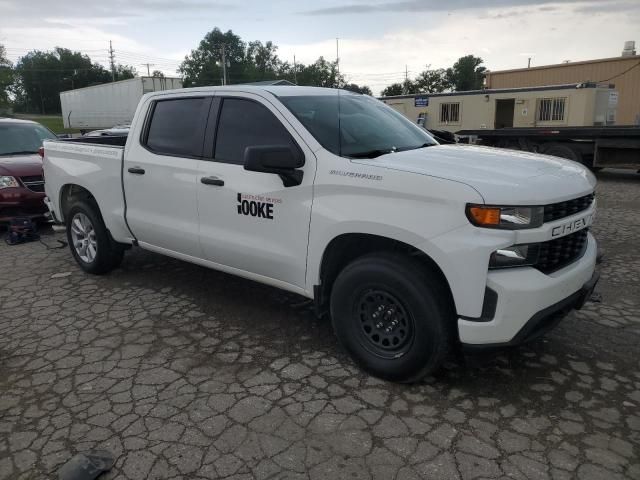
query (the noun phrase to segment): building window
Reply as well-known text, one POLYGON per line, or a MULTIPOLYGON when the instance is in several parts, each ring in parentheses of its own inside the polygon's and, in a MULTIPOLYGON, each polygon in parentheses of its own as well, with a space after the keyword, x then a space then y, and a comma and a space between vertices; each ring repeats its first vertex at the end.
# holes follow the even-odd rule
POLYGON ((417 119, 417 125, 425 127, 426 113, 422 112, 423 113, 419 113, 417 119))
POLYGON ((458 123, 460 120, 460 103, 442 103, 440 107, 440 123, 458 123))
POLYGON ((543 122, 552 121, 564 121, 566 98, 544 98, 539 100, 538 120, 543 122))

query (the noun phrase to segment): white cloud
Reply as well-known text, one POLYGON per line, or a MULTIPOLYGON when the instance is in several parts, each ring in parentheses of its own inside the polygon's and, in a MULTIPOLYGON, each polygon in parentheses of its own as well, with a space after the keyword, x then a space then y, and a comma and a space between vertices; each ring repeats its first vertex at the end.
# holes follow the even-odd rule
MULTIPOLYGON (((43 0, 15 1, 0 0, 0 9, 4 17, 0 27, 0 42, 7 46, 9 58, 13 60, 33 49, 45 50, 60 46, 89 53, 94 60, 106 65, 109 40, 113 41, 117 61, 135 66, 139 71, 145 70, 141 63, 151 63, 168 75, 175 75, 175 68, 204 35, 216 25, 242 33, 244 41, 276 39, 281 59, 292 62, 294 53, 298 61, 310 64, 321 55, 330 60, 335 58, 335 35, 340 37, 341 70, 352 81, 368 85, 377 93, 386 85, 404 79, 405 64, 413 77, 429 64, 434 68, 451 66, 459 56, 474 54, 482 57, 490 70, 525 67, 530 55, 533 65, 556 63, 569 59, 574 61, 619 55, 625 40, 638 39, 637 16, 640 12, 640 2, 625 0, 606 2, 563 2, 534 5, 525 0, 513 0, 523 6, 480 9, 472 2, 467 9, 460 0, 454 12, 389 12, 360 15, 305 16, 296 14, 300 7, 299 2, 274 1, 269 9, 262 3, 249 0, 243 11, 224 8, 199 0, 144 0, 144 4, 121 0, 112 8, 91 2, 86 9, 62 2, 60 8, 52 11, 43 7, 43 0), (33 10, 40 5, 49 16, 35 15, 33 10), (204 12, 197 21, 179 17, 204 12), (260 12, 258 20, 249 14, 242 16, 242 12, 260 12)), ((328 2, 318 2, 319 8, 328 2)))
MULTIPOLYGON (((428 63, 432 68, 449 67, 462 55, 474 54, 483 58, 487 67, 492 70, 527 67, 527 57, 532 56, 532 65, 559 63, 567 59, 574 61, 617 56, 621 53, 624 40, 633 39, 638 33, 637 24, 627 11, 620 10, 592 12, 582 10, 582 5, 557 5, 552 8, 517 7, 488 10, 479 17, 476 12, 459 12, 441 17, 443 21, 430 28, 408 28, 382 34, 378 37, 368 39, 344 38, 340 40, 341 71, 347 72, 352 81, 369 85, 377 93, 387 84, 404 79, 405 64, 413 75, 423 70, 428 63)), ((335 39, 308 44, 292 44, 280 45, 280 56, 291 60, 294 52, 300 61, 312 61, 320 55, 335 59, 335 39)))

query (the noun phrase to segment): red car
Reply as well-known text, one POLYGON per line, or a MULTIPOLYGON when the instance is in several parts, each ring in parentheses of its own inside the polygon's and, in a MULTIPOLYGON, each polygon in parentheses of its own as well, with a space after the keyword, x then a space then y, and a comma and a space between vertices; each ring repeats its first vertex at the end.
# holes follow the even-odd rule
POLYGON ((44 221, 47 209, 43 201, 45 196, 44 189, 44 181, 42 169, 42 159, 38 153, 39 149, 42 145, 43 140, 56 138, 55 134, 40 124, 32 121, 0 118, 0 223, 6 223, 14 217, 27 217, 35 221, 44 221))

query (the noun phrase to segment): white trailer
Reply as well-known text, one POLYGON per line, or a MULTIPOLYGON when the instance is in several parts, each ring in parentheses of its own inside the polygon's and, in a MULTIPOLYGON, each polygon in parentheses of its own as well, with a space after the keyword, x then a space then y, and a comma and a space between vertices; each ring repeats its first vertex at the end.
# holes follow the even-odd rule
POLYGON ((157 91, 177 89, 182 88, 182 82, 180 78, 136 77, 131 79, 61 92, 60 96, 64 127, 85 130, 101 129, 123 124, 129 124, 133 118, 137 105, 144 94, 157 91))

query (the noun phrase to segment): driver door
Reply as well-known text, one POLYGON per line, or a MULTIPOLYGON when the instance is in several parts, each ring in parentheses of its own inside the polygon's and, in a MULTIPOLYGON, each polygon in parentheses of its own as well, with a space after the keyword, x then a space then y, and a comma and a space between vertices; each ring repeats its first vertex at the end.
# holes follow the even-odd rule
POLYGON ((306 259, 315 169, 315 156, 287 121, 284 115, 271 103, 258 95, 240 92, 227 92, 216 101, 219 111, 209 118, 217 118, 212 158, 201 162, 197 190, 199 218, 199 234, 204 258, 234 273, 254 278, 274 280, 273 284, 286 288, 305 288, 306 259), (303 151, 305 157, 302 184, 285 188, 282 180, 277 174, 247 171, 243 168, 245 147, 294 144, 303 151))

